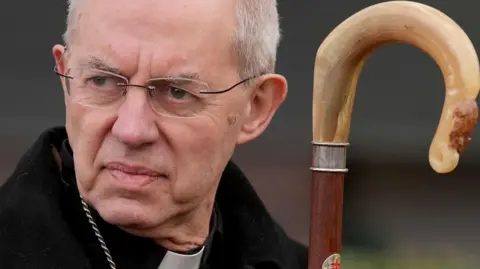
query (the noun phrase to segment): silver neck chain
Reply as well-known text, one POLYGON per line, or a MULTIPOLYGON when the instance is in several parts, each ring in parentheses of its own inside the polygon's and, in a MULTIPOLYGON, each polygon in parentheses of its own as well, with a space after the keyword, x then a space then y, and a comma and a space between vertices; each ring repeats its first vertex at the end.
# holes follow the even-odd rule
POLYGON ((103 237, 100 232, 96 223, 92 215, 88 205, 84 200, 82 196, 80 196, 80 198, 82 205, 83 211, 84 211, 93 230, 102 248, 108 262, 110 266, 110 269, 116 269, 116 265, 113 260, 109 250, 103 237))

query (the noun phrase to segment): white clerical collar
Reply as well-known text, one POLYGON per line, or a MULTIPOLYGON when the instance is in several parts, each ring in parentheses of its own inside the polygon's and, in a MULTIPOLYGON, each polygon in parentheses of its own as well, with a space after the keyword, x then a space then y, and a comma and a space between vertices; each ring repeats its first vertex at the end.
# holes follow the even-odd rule
POLYGON ((205 247, 203 247, 200 251, 194 254, 190 255, 181 254, 169 251, 167 251, 158 269, 199 269, 205 247))

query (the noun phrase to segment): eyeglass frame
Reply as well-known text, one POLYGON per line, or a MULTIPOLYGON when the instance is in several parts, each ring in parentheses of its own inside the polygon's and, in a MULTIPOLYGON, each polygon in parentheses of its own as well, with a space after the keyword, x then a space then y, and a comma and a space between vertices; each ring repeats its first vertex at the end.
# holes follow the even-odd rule
MULTIPOLYGON (((228 92, 232 90, 238 86, 248 81, 262 76, 266 74, 262 74, 249 77, 240 81, 229 87, 225 89, 221 90, 213 91, 207 90, 203 90, 198 93, 202 94, 220 94, 228 92)), ((127 77, 121 76, 122 77, 128 82, 124 85, 121 86, 126 88, 131 87, 138 87, 143 88, 147 90, 155 90, 155 86, 149 85, 130 84, 129 80, 127 77)), ((72 76, 71 76, 58 72, 58 63, 54 66, 53 70, 57 75, 68 79, 76 79, 72 76)), ((67 47, 65 47, 64 54, 67 52, 67 47)), ((203 82, 201 82, 207 85, 209 85, 207 83, 203 82)))

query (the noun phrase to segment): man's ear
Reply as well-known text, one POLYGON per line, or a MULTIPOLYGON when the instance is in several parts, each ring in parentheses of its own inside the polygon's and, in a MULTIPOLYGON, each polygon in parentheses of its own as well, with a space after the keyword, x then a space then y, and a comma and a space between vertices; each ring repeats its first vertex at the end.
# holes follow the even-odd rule
POLYGON ((255 88, 253 89, 252 94, 245 119, 242 124, 239 135, 237 139, 237 144, 241 144, 246 143, 254 139, 263 133, 270 123, 275 113, 286 98, 288 90, 288 85, 286 80, 283 76, 276 74, 269 74, 258 78, 258 82, 254 84, 255 88))
MULTIPOLYGON (((61 74, 65 74, 67 70, 66 69, 65 62, 63 59, 65 52, 65 47, 61 45, 55 45, 52 50, 52 51, 54 58, 55 63, 57 67, 57 72, 61 74)), ((65 77, 59 76, 65 95, 68 93, 67 90, 67 82, 65 77)))

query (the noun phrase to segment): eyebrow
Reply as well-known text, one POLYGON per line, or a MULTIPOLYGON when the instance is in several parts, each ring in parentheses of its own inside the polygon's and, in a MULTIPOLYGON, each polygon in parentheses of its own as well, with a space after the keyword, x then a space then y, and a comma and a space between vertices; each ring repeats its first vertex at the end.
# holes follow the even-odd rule
POLYGON ((176 74, 174 75, 168 75, 163 77, 168 78, 176 79, 175 78, 185 79, 196 80, 200 80, 200 76, 199 73, 195 72, 185 72, 183 73, 176 74))
POLYGON ((115 68, 108 65, 107 63, 100 59, 94 56, 90 56, 90 57, 85 65, 91 68, 97 69, 99 70, 108 72, 120 75, 120 73, 121 73, 119 68, 115 68))
MULTIPOLYGON (((111 67, 104 61, 99 58, 94 56, 90 56, 90 58, 83 65, 99 70, 109 72, 114 74, 121 75, 121 71, 120 68, 111 67)), ((184 73, 173 74, 175 75, 157 76, 156 76, 151 79, 160 78, 183 79, 196 80, 201 80, 201 75, 197 72, 182 72, 184 73)))

